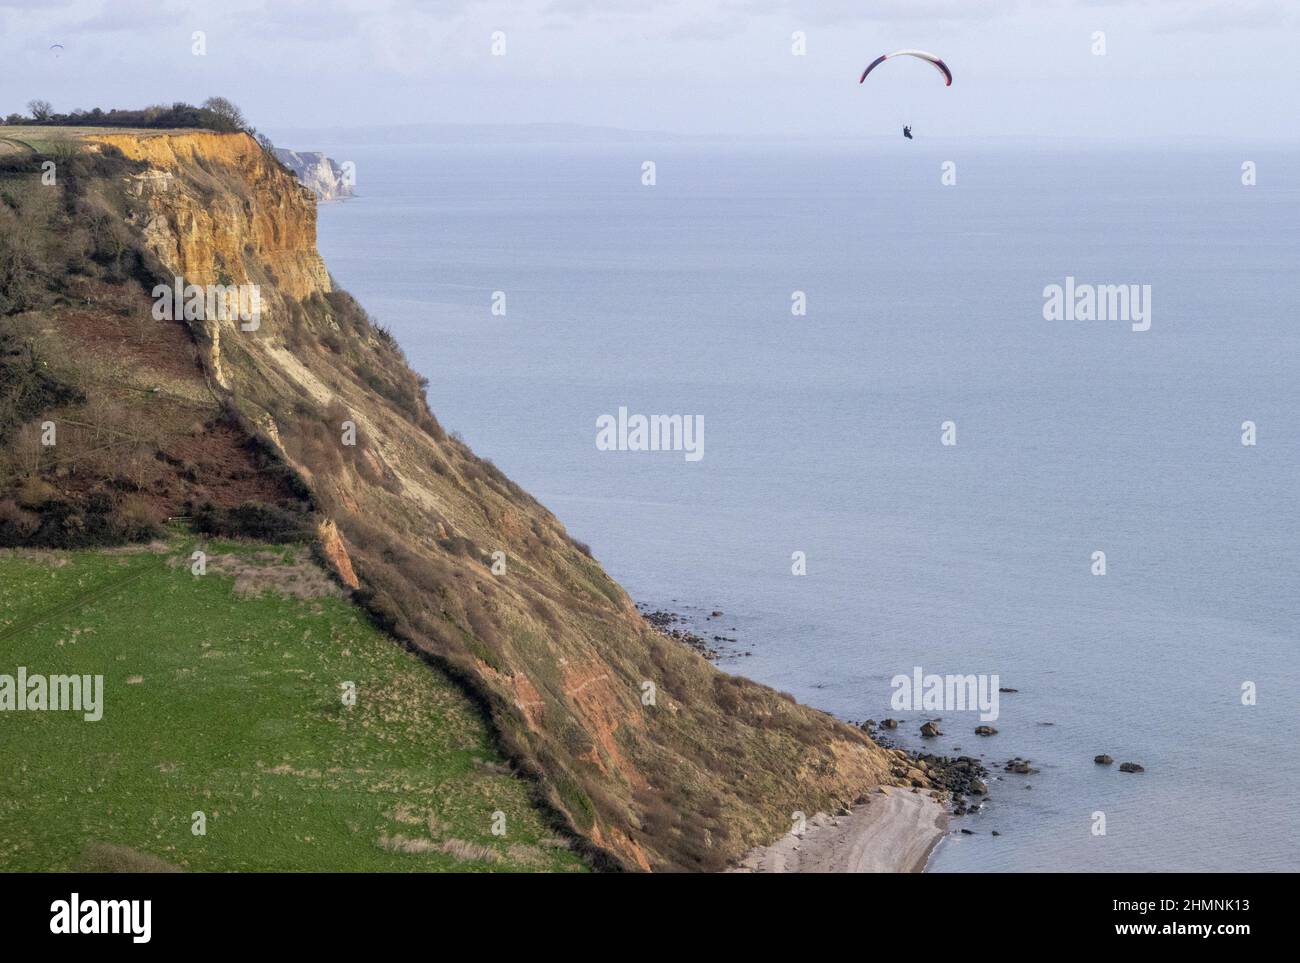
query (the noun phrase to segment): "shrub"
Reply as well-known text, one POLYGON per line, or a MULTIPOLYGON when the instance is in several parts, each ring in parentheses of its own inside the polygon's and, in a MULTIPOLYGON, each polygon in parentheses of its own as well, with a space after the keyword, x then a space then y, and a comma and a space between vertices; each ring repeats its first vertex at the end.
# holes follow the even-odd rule
POLYGON ((167 515, 143 497, 138 495, 131 495, 124 498, 116 512, 117 526, 123 537, 129 541, 140 541, 157 537, 162 534, 167 515))
POLYGON ((40 526, 40 516, 23 509, 10 499, 0 501, 0 544, 9 545, 25 545, 40 526))
POLYGON ((272 504, 250 501, 233 508, 224 508, 207 501, 191 511, 195 529, 206 534, 277 543, 305 541, 315 536, 311 517, 306 511, 293 511, 272 504))
POLYGON ((30 510, 36 510, 57 498, 58 491, 38 476, 33 475, 27 477, 19 484, 16 494, 16 501, 20 507, 30 510))

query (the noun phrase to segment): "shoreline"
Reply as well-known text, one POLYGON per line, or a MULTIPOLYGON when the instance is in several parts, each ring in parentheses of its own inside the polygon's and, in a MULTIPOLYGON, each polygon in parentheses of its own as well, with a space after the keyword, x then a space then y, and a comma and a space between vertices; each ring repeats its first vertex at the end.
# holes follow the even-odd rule
POLYGON ((874 793, 846 815, 837 816, 821 813, 809 819, 802 837, 791 832, 770 845, 753 848, 731 872, 759 873, 923 873, 936 846, 947 833, 948 815, 942 804, 927 793, 916 793, 896 787, 882 787, 883 792, 874 793))

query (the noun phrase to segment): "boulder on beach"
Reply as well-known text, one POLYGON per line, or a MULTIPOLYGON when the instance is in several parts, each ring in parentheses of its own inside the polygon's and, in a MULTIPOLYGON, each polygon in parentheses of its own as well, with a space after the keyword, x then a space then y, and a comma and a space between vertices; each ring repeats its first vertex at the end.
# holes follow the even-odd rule
POLYGON ((1143 766, 1139 764, 1131 762, 1124 762, 1119 766, 1119 771, 1129 773, 1140 773, 1145 771, 1143 766))
POLYGON ((1094 763, 1101 765, 1111 765, 1114 761, 1112 757, 1106 754, 1101 754, 1094 757, 1094 763))
POLYGON ((970 793, 977 795, 986 795, 988 791, 987 785, 981 779, 973 779, 970 784, 970 793))
POLYGON ((897 729, 899 725, 898 720, 891 718, 885 718, 880 725, 886 729, 897 729))

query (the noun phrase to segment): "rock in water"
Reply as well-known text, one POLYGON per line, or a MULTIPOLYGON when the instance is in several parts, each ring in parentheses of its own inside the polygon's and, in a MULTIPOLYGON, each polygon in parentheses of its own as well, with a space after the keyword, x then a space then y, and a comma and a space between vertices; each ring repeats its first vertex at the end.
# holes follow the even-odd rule
POLYGON ((1094 761, 1096 764, 1103 765, 1111 765, 1114 761, 1112 757, 1106 754, 1102 754, 1095 756, 1094 761))
POLYGON ((980 725, 975 728, 975 734, 982 736, 991 736, 997 734, 998 730, 992 726, 986 725, 980 725))
POLYGON ((1143 766, 1139 764, 1131 762, 1124 762, 1119 766, 1119 771, 1129 773, 1140 773, 1145 771, 1143 766))
POLYGON ((936 737, 942 734, 941 731, 935 722, 931 721, 922 725, 920 731, 922 736, 928 738, 936 737))

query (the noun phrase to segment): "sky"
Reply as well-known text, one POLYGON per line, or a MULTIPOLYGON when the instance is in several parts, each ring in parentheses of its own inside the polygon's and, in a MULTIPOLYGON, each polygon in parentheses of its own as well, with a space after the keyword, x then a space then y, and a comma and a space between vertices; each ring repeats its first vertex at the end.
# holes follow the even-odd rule
POLYGON ((1259 141, 1294 141, 1300 92, 1300 3, 1295 0, 513 0, 219 0, 0 0, 0 114, 22 111, 31 98, 48 99, 58 111, 228 97, 262 130, 422 123, 493 124, 568 123, 697 135, 733 135, 779 139, 891 134, 900 122, 921 123, 928 132, 967 138, 1030 137, 1078 139, 1211 137, 1259 141), (956 78, 950 89, 926 63, 891 61, 860 86, 857 75, 878 54, 909 47, 931 50, 947 60, 956 78), (194 32, 203 32, 205 54, 194 54, 194 32), (806 54, 794 53, 795 33, 803 34, 806 54))

